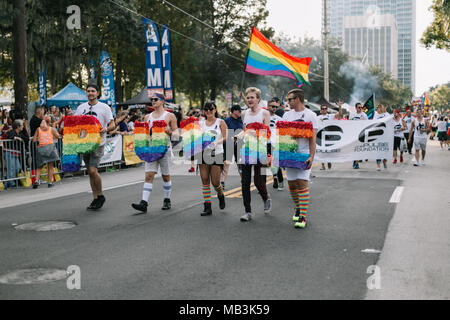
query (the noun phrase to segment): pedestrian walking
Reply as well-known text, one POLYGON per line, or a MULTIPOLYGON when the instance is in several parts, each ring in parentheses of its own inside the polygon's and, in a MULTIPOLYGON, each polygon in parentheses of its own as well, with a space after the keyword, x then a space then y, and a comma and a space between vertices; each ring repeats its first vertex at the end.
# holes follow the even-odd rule
POLYGON ((417 118, 413 120, 409 134, 409 141, 411 141, 414 132, 415 161, 414 166, 421 166, 425 165, 425 160, 427 141, 427 134, 429 131, 430 126, 429 124, 429 120, 424 118, 423 110, 418 108, 417 113, 417 118), (420 150, 422 154, 422 158, 419 163, 420 157, 420 150))
POLYGON ((405 112, 405 116, 403 119, 405 122, 407 126, 407 129, 405 133, 404 131, 404 137, 407 142, 407 149, 409 154, 412 154, 412 150, 413 144, 414 135, 412 135, 411 142, 409 142, 409 133, 411 129, 411 125, 414 119, 414 118, 412 115, 412 107, 407 107, 405 112))
MULTIPOLYGON (((278 103, 273 98, 268 104, 268 110, 270 114, 270 121, 271 139, 269 140, 268 147, 269 153, 271 156, 276 142, 277 136, 276 123, 283 119, 275 113, 279 109, 278 103)), ((271 170, 273 177, 273 188, 280 191, 284 190, 284 179, 282 169, 281 167, 276 167, 272 165, 271 170)))
POLYGON ((447 118, 446 118, 443 116, 441 116, 441 117, 437 123, 438 133, 438 139, 440 143, 441 150, 444 150, 444 146, 447 144, 447 138, 448 140, 447 133, 447 118))
POLYGON ((401 118, 399 110, 395 109, 394 112, 393 124, 394 126, 394 139, 393 158, 394 156, 393 164, 397 164, 397 150, 401 151, 400 152, 400 163, 403 163, 404 159, 403 158, 403 150, 401 149, 401 145, 402 141, 404 138, 404 131, 408 130, 407 129, 407 126, 404 120, 402 119, 401 118))
MULTIPOLYGON (((264 213, 267 214, 271 211, 271 199, 267 191, 266 184, 266 176, 262 171, 265 169, 261 163, 255 164, 242 164, 242 177, 241 181, 242 187, 243 200, 245 211, 244 215, 240 217, 240 221, 245 222, 252 220, 251 197, 251 193, 250 189, 252 170, 254 171, 254 183, 264 203, 264 213)), ((251 124, 256 123, 262 124, 268 127, 270 124, 270 113, 266 110, 262 109, 259 104, 261 100, 261 93, 260 89, 254 87, 246 88, 245 95, 245 102, 248 108, 245 112, 242 113, 244 128, 251 124)))
POLYGON ((93 200, 86 210, 91 210, 95 211, 100 209, 104 204, 106 200, 103 194, 102 185, 102 180, 98 172, 100 161, 104 154, 104 147, 106 143, 106 132, 114 129, 115 125, 113 116, 111 110, 108 105, 98 101, 98 98, 100 93, 98 87, 94 84, 89 84, 86 90, 88 102, 79 105, 74 115, 88 115, 93 116, 98 119, 102 127, 100 133, 102 136, 102 140, 98 148, 94 151, 87 154, 83 154, 83 160, 87 168, 93 195, 93 200))
POLYGON ((221 174, 225 157, 223 145, 227 138, 227 126, 224 120, 218 117, 217 111, 217 107, 214 102, 206 102, 203 108, 205 119, 200 121, 200 126, 203 134, 206 134, 214 140, 208 147, 200 153, 199 168, 202 185, 202 191, 204 202, 204 209, 200 216, 207 216, 212 215, 211 198, 211 183, 218 194, 219 204, 221 210, 225 209, 225 197, 222 186, 220 182, 221 174))
MULTIPOLYGON (((368 117, 366 113, 362 111, 362 104, 358 102, 355 105, 356 112, 350 113, 349 120, 356 120, 354 121, 363 120, 368 120, 368 117)), ((362 160, 358 161, 354 161, 353 164, 353 168, 355 169, 359 169, 359 162, 362 161, 362 160)))
MULTIPOLYGON (((172 152, 170 139, 168 139, 168 149, 163 158, 156 161, 145 163, 145 181, 142 194, 142 200, 138 203, 133 203, 131 206, 136 210, 146 213, 149 204, 149 200, 153 189, 153 184, 154 178, 160 168, 162 174, 164 195, 162 210, 167 210, 171 209, 171 201, 172 185, 170 173, 171 157, 172 152)), ((164 109, 165 98, 163 94, 155 93, 151 97, 152 105, 155 110, 151 113, 145 116, 144 121, 148 123, 151 135, 151 130, 155 121, 165 121, 168 125, 165 130, 165 133, 170 137, 177 139, 177 120, 174 114, 169 112, 164 109)))
POLYGON ((309 207, 310 196, 309 187, 309 180, 316 150, 316 139, 318 127, 318 120, 316 114, 304 106, 304 92, 300 89, 293 89, 288 94, 288 99, 291 110, 285 113, 283 117, 283 121, 303 122, 308 122, 312 123, 313 133, 311 138, 297 138, 298 144, 298 148, 297 152, 311 155, 306 161, 308 165, 307 170, 303 170, 292 168, 286 168, 287 178, 291 195, 295 205, 295 213, 293 219, 295 228, 306 228, 307 224, 307 215, 309 207))

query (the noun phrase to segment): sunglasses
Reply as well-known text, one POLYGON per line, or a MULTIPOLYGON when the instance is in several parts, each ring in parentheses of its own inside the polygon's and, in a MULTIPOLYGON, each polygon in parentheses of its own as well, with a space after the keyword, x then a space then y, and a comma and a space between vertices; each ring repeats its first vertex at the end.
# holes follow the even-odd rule
POLYGON ((155 102, 157 102, 161 100, 158 98, 151 98, 150 101, 155 102))
POLYGON ((321 108, 322 111, 326 111, 328 109, 326 108, 321 108))
POLYGON ((279 108, 278 107, 277 105, 269 105, 269 107, 275 108, 279 108))
POLYGON ((296 100, 296 98, 288 98, 288 102, 291 102, 291 100, 296 100))

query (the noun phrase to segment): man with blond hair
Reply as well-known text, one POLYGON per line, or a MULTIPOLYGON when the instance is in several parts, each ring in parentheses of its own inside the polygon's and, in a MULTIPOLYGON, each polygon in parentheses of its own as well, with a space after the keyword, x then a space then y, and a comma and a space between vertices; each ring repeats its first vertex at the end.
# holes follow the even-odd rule
MULTIPOLYGON (((245 209, 245 213, 240 219, 243 223, 252 220, 251 199, 251 194, 250 190, 252 167, 254 171, 254 183, 259 192, 264 204, 264 213, 267 214, 271 211, 271 199, 267 192, 266 183, 266 176, 262 171, 265 169, 262 164, 259 163, 255 164, 242 164, 242 187, 243 201, 245 209)), ((242 113, 242 118, 244 129, 251 123, 260 123, 270 127, 270 115, 269 111, 262 109, 259 105, 261 98, 261 91, 257 88, 251 87, 246 89, 245 94, 245 102, 248 107, 249 108, 242 113)))

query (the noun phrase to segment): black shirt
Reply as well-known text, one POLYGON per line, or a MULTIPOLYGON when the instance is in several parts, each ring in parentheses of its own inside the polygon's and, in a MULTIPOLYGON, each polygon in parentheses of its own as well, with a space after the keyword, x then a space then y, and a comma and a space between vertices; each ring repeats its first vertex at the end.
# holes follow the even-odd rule
POLYGON ((33 116, 30 121, 30 136, 33 137, 37 128, 39 128, 42 121, 42 119, 40 119, 34 115, 33 116))

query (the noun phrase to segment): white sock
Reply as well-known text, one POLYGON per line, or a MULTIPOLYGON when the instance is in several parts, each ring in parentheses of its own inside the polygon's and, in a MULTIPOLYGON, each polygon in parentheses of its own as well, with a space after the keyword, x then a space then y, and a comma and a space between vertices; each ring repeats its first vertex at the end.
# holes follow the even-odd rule
POLYGON ((147 202, 149 201, 149 198, 152 191, 153 184, 151 183, 144 183, 142 198, 142 200, 143 200, 147 202))
POLYGON ((165 199, 170 199, 171 195, 172 188, 172 184, 170 180, 169 182, 163 182, 164 196, 165 199))

